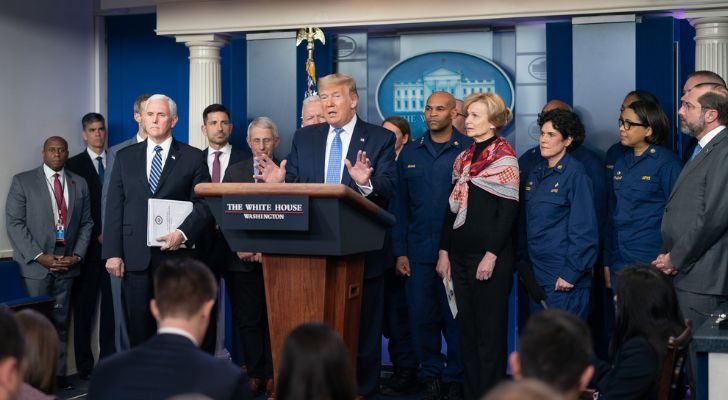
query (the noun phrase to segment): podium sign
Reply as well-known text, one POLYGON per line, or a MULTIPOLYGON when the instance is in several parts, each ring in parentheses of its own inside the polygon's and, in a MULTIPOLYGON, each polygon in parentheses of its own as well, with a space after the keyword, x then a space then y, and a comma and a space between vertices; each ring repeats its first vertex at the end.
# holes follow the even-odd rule
POLYGON ((222 198, 222 209, 220 227, 225 230, 268 230, 291 231, 309 231, 309 198, 305 196, 259 196, 229 195, 222 198))

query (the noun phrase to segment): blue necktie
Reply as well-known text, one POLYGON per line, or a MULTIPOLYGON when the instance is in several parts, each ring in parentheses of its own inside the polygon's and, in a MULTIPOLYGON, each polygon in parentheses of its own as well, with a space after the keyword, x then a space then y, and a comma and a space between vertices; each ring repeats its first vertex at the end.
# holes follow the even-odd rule
POLYGON ((335 136, 332 141, 329 151, 329 158, 328 167, 326 173, 325 184, 339 184, 341 180, 340 176, 341 172, 342 152, 342 144, 340 135, 343 131, 343 128, 334 128, 335 136))
POLYGON ((96 159, 98 163, 98 176, 101 183, 103 186, 105 174, 105 169, 103 163, 103 159, 101 156, 97 156, 96 159))
POLYGON ((153 158, 149 178, 149 184, 151 193, 154 194, 157 188, 161 174, 162 170, 162 159, 161 155, 162 147, 158 145, 154 148, 155 154, 153 158))
POLYGON ((690 160, 692 160, 699 154, 702 149, 702 147, 700 144, 696 144, 696 145, 690 158, 690 160))

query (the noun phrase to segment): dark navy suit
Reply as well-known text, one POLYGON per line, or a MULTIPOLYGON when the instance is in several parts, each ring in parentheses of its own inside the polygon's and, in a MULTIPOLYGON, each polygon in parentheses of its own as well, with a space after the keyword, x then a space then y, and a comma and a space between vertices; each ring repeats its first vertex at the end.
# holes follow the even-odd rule
POLYGON ((648 263, 655 259, 659 253, 662 243, 660 228, 665 206, 681 170, 680 162, 670 150, 664 147, 651 145, 640 157, 635 156, 631 149, 625 152, 616 160, 610 177, 612 181, 613 193, 610 197, 609 215, 610 219, 610 231, 607 237, 605 252, 605 265, 610 267, 612 275, 612 285, 616 283, 615 273, 627 265, 639 262, 648 263))
POLYGON ((179 228, 188 237, 187 248, 192 247, 206 231, 211 216, 206 204, 194 192, 195 184, 211 181, 202 151, 173 139, 155 193, 151 194, 148 182, 146 161, 147 141, 126 147, 117 153, 109 185, 105 212, 103 258, 121 257, 125 265, 123 288, 130 342, 132 346, 139 345, 153 334, 155 325, 149 310, 149 301, 151 294, 151 275, 155 266, 166 258, 194 254, 191 250, 182 250, 161 252, 158 247, 147 247, 147 222, 148 198, 193 201, 193 210, 179 228))
POLYGON ((598 246, 598 226, 592 192, 592 183, 581 163, 567 153, 553 168, 548 168, 546 160, 542 161, 530 175, 526 182, 525 193, 527 252, 535 277, 546 293, 549 306, 553 308, 565 309, 586 319, 589 305, 589 289, 591 285, 591 270, 597 258, 598 246), (554 285, 559 277, 575 286, 571 291, 554 291, 554 285))
POLYGON ((94 224, 86 256, 80 265, 81 272, 74 282, 73 294, 74 320, 74 345, 77 370, 85 374, 89 373, 94 365, 94 359, 91 347, 91 337, 93 318, 96 308, 97 300, 100 296, 100 318, 99 335, 100 359, 115 352, 114 333, 114 313, 111 295, 110 277, 105 268, 101 254, 102 245, 99 239, 102 227, 101 208, 102 184, 95 166, 97 160, 92 160, 86 148, 81 153, 69 159, 66 164, 67 169, 81 176, 86 180, 89 190, 91 210, 91 214, 94 224))
POLYGON ((136 348, 104 359, 95 370, 90 383, 88 399, 114 400, 131 399, 164 400, 176 395, 203 395, 195 398, 228 399, 232 400, 245 399, 252 399, 246 375, 230 361, 217 359, 201 350, 189 338, 176 334, 158 334, 136 348))
MULTIPOLYGON (((357 368, 360 395, 368 396, 378 391, 381 359, 381 342, 384 302, 384 287, 383 278, 384 270, 392 264, 383 250, 368 253, 365 260, 364 282, 363 287, 357 368)), ((373 190, 366 198, 387 209, 389 201, 394 195, 397 176, 394 147, 395 137, 390 131, 357 118, 346 157, 354 165, 358 150, 365 150, 374 170, 370 178, 373 190)), ((330 125, 323 123, 302 128, 296 131, 286 165, 286 182, 323 183, 325 178, 326 143, 330 125)), ((358 192, 358 188, 345 167, 340 182, 358 192)))
POLYGON ((446 382, 462 381, 462 369, 457 326, 448 306, 444 287, 435 270, 443 222, 448 208, 448 199, 452 190, 452 172, 455 158, 471 144, 472 140, 454 129, 451 140, 438 149, 427 131, 422 138, 403 149, 398 160, 398 185, 393 208, 397 221, 393 229, 394 256, 407 256, 410 263, 411 276, 407 278, 406 289, 414 348, 421 364, 420 376, 424 379, 442 378, 446 382), (441 354, 441 334, 444 334, 447 344, 447 359, 441 354))

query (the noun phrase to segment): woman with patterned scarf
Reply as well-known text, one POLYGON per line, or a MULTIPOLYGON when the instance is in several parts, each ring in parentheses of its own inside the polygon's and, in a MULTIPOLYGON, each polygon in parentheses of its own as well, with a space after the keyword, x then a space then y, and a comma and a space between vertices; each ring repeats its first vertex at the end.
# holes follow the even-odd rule
POLYGON ((511 121, 512 114, 500 97, 493 93, 476 93, 465 99, 464 108, 467 112, 465 133, 474 139, 474 143, 456 158, 453 168, 454 187, 449 200, 450 210, 444 222, 436 271, 444 278, 452 280, 458 313, 458 323, 464 371, 464 390, 466 399, 479 399, 490 389, 505 378, 507 358, 508 298, 512 285, 514 255, 511 234, 518 211, 519 173, 516 155, 509 143, 497 134, 511 121))

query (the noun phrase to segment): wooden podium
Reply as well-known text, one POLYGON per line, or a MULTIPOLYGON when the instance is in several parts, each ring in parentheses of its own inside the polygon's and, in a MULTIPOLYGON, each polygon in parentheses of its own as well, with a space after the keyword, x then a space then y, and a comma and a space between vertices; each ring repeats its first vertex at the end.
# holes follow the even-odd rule
POLYGON ((235 251, 263 252, 263 270, 274 371, 276 379, 280 354, 285 337, 297 326, 307 321, 324 321, 341 335, 350 355, 352 366, 356 368, 364 260, 363 253, 382 248, 386 228, 394 223, 394 217, 345 185, 280 183, 276 184, 228 183, 196 185, 195 192, 206 198, 209 206, 230 246, 235 251), (308 198, 307 214, 308 230, 272 230, 265 228, 229 229, 230 214, 235 218, 244 218, 243 212, 230 211, 226 203, 230 196, 244 196, 252 201, 275 203, 277 198, 308 198))

